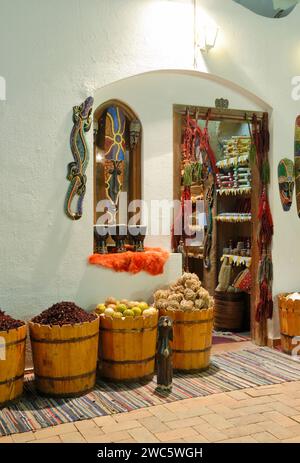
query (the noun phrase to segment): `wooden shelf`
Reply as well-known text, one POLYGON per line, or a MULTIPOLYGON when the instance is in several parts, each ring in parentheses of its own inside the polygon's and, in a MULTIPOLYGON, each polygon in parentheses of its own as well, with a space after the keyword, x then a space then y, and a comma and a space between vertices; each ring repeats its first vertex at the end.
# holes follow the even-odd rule
POLYGON ((236 195, 234 196, 245 194, 250 194, 251 192, 251 187, 244 187, 242 188, 229 188, 217 189, 217 194, 222 195, 236 195))
POLYGON ((230 223, 238 223, 251 222, 252 219, 251 214, 247 214, 243 213, 240 214, 236 213, 232 213, 232 215, 230 214, 226 215, 220 214, 215 217, 215 220, 219 222, 230 223))
POLYGON ((230 167, 247 166, 249 163, 249 153, 241 155, 232 157, 220 160, 216 164, 218 168, 223 169, 232 168, 230 167))

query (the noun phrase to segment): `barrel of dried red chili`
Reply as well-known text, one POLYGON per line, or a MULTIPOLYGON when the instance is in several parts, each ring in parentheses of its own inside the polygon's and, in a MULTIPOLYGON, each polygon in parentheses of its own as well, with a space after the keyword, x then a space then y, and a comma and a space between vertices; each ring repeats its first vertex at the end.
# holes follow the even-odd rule
POLYGON ((98 349, 99 327, 99 318, 94 314, 89 313, 69 302, 63 302, 55 305, 31 321, 29 325, 34 367, 36 386, 39 392, 46 395, 64 397, 81 395, 92 389, 95 384, 98 349))
POLYGON ((15 320, 0 310, 0 407, 22 395, 25 363, 25 348, 27 327, 23 321, 15 320))

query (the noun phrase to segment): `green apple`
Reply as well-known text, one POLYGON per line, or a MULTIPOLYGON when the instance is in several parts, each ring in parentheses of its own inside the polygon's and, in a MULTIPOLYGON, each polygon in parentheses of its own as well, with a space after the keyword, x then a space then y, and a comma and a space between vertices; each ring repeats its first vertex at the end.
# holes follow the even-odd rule
POLYGON ((116 319, 121 319, 123 315, 121 312, 113 312, 112 317, 116 319))
POLYGON ((114 312, 115 312, 113 308, 106 308, 104 314, 109 316, 113 316, 114 312))
POLYGON ((101 303, 103 304, 98 304, 96 308, 96 312, 99 313, 105 313, 103 312, 107 309, 106 308, 105 304, 101 303))
POLYGON ((123 313, 126 309, 127 311, 127 306, 125 304, 121 304, 121 303, 117 305, 115 310, 118 312, 119 312, 123 313))
POLYGON ((123 312, 123 316, 128 317, 134 317, 134 313, 133 310, 129 309, 127 309, 123 312))
POLYGON ((149 308, 148 304, 147 303, 143 301, 144 302, 140 302, 138 305, 142 311, 149 308))
POLYGON ((142 311, 140 307, 137 306, 132 308, 132 312, 134 313, 134 316, 140 316, 142 313, 142 311))

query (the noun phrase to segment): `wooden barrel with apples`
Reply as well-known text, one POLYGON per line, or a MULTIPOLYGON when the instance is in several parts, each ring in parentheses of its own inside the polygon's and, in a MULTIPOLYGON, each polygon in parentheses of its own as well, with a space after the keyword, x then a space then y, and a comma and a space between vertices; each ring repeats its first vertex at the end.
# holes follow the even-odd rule
POLYGON ((25 363, 25 349, 27 329, 25 324, 18 328, 5 331, 0 331, 0 406, 1 406, 21 396, 23 391, 23 386, 25 363))
POLYGON ((173 369, 187 372, 208 369, 210 362, 210 358, 212 343, 213 320, 214 312, 213 308, 206 309, 191 311, 185 311, 166 309, 160 309, 160 316, 169 316, 173 321, 173 342, 171 342, 173 354, 173 369))
POLYGON ((151 379, 154 375, 158 318, 158 310, 151 315, 134 317, 115 318, 102 314, 100 316, 99 363, 98 369, 100 376, 113 381, 135 381, 141 379, 151 379))

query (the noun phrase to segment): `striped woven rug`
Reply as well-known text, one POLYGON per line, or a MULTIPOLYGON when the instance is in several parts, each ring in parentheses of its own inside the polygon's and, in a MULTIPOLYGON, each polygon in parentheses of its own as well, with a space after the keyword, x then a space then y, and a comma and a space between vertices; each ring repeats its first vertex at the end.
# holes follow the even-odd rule
POLYGON ((35 392, 33 379, 26 380, 24 397, 0 411, 0 435, 8 435, 14 433, 29 431, 69 422, 97 417, 103 415, 125 412, 141 408, 179 400, 262 385, 270 385, 288 381, 300 380, 300 363, 288 356, 278 351, 264 347, 221 353, 213 356, 210 368, 204 372, 191 375, 176 374, 173 381, 173 389, 171 394, 157 393, 155 379, 149 383, 118 384, 99 381, 94 391, 80 398, 64 399, 54 399, 39 397, 35 392))

